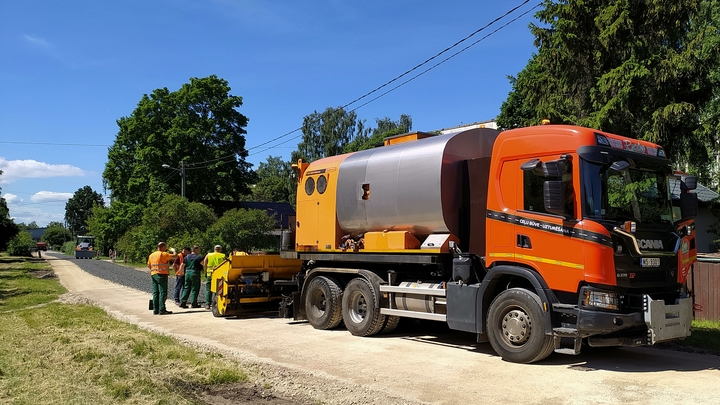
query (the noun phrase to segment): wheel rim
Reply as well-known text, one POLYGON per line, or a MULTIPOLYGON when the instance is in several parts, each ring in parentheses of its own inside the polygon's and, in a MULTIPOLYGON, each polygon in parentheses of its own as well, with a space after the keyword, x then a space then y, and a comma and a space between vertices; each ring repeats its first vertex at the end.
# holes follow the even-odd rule
POLYGON ((363 294, 359 292, 356 292, 350 296, 349 302, 348 313, 352 322, 357 324, 362 323, 365 319, 367 315, 367 303, 365 298, 363 294))
POLYGON ((327 304, 327 300, 325 294, 319 289, 312 292, 310 299, 311 309, 312 313, 315 318, 321 318, 325 313, 326 306, 327 304))
POLYGON ((515 308, 506 312, 503 317, 501 324, 503 340, 508 344, 514 346, 521 346, 527 342, 531 333, 532 327, 531 317, 521 308, 515 308))

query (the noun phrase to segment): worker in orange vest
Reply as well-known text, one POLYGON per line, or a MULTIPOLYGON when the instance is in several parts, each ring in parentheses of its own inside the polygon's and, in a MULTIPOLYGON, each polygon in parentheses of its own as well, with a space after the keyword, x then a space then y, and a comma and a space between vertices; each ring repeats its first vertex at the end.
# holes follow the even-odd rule
POLYGON ((190 247, 184 247, 180 253, 179 253, 174 261, 173 266, 176 278, 176 283, 174 291, 174 300, 176 305, 180 306, 180 299, 182 296, 185 283, 185 270, 182 265, 185 257, 187 257, 191 252, 190 247))
POLYGON ((154 252, 149 256, 147 264, 151 272, 153 291, 153 315, 165 315, 173 313, 166 310, 165 302, 167 297, 168 279, 170 266, 176 257, 175 253, 166 252, 167 247, 165 242, 158 243, 158 250, 154 252))

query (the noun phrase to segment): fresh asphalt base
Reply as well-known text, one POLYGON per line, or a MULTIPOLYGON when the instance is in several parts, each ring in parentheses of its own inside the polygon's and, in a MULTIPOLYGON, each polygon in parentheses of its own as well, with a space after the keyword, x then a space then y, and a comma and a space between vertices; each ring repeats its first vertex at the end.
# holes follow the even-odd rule
MULTIPOLYGON (((438 329, 404 328, 391 335, 366 338, 355 337, 342 328, 330 331, 315 330, 305 322, 259 316, 255 317, 218 319, 205 309, 178 309, 170 300, 168 307, 176 313, 168 316, 154 316, 148 309, 150 274, 131 269, 143 290, 96 277, 80 269, 74 260, 60 260, 61 255, 46 255, 62 284, 72 293, 85 297, 116 317, 154 331, 174 336, 188 343, 234 356, 286 398, 301 395, 329 404, 392 404, 426 402, 439 404, 517 402, 525 404, 572 404, 580 402, 598 404, 634 403, 665 405, 669 403, 704 404, 720 404, 717 389, 720 385, 720 357, 649 348, 605 350, 584 350, 579 356, 553 355, 538 364, 522 365, 505 362, 495 355, 489 345, 475 343, 473 335, 438 329)), ((113 268, 123 267, 105 262, 113 268)))

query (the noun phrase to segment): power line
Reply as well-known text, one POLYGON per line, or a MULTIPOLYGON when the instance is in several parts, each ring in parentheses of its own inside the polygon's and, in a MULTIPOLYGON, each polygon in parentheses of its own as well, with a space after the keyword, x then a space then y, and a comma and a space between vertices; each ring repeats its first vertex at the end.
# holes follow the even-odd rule
MULTIPOLYGON (((530 0, 525 0, 502 15, 496 18, 487 24, 448 47, 398 76, 344 105, 340 108, 345 108, 373 94, 425 65, 486 29, 497 22, 505 18, 523 6, 530 2, 530 0)), ((354 111, 372 102, 404 85, 449 60, 502 29, 513 22, 526 15, 541 4, 539 4, 521 14, 507 23, 483 37, 422 72, 403 82, 387 91, 351 110, 354 111)), ((302 129, 302 126, 282 135, 247 149, 248 151, 271 143, 288 136, 302 129)), ((263 152, 273 148, 271 147, 248 155, 248 156, 263 152)), ((299 138, 299 136, 290 139, 290 140, 299 138)), ((283 142, 277 145, 285 143, 283 142)))
MULTIPOLYGON (((529 2, 531 0, 525 0, 520 5, 516 6, 508 11, 472 33, 419 64, 387 82, 365 94, 342 106, 341 108, 345 108, 365 98, 387 86, 425 65, 469 39, 504 18, 529 2)), ((469 46, 471 46, 480 41, 477 41, 469 46)))
MULTIPOLYGON (((345 108, 360 100, 367 97, 421 67, 457 46, 490 26, 504 18, 529 2, 531 0, 527 0, 459 41, 418 65, 367 93, 344 105, 340 108, 345 108)), ((461 53, 516 21, 537 8, 541 4, 538 4, 531 8, 479 39, 423 71, 383 93, 350 110, 355 111, 364 106, 382 97, 421 76, 453 58, 461 53)), ((280 136, 248 149, 248 150, 266 145, 301 130, 301 127, 280 136)), ((289 141, 301 137, 297 136, 279 144, 248 155, 248 156, 264 152, 289 141)))
POLYGON ((541 4, 539 4, 524 12, 486 35, 458 51, 432 66, 423 71, 381 94, 354 108, 350 111, 354 111, 370 103, 391 92, 408 83, 430 71, 463 52, 478 43, 492 35, 531 12, 541 4))
MULTIPOLYGON (((468 40, 527 4, 531 0, 526 0, 514 7, 485 25, 419 64, 346 104, 339 108, 346 108, 366 98, 424 66, 468 40)), ((444 63, 526 15, 539 6, 538 4, 479 39, 430 67, 349 111, 355 111, 412 81, 444 63)), ((226 156, 200 162, 189 163, 185 165, 187 170, 208 168, 211 163, 223 163, 234 159, 237 154, 233 153, 226 156)), ((13 144, 40 145, 67 146, 79 146, 108 147, 111 145, 87 144, 74 144, 39 142, 24 142, 0 141, 0 143, 13 144)), ((300 131, 303 127, 298 127, 272 139, 246 149, 248 151, 267 145, 300 131)), ((247 155, 254 155, 272 149, 289 141, 301 137, 297 136, 278 144, 247 155)))

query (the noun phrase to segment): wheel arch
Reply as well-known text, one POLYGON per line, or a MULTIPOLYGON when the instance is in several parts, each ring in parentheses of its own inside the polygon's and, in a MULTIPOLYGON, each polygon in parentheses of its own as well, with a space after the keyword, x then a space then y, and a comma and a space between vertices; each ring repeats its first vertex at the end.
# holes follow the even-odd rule
MULTIPOLYGON (((496 296, 502 292, 510 288, 522 288, 533 292, 537 294, 543 304, 542 309, 545 321, 547 324, 552 326, 552 303, 557 301, 555 295, 540 274, 533 269, 516 265, 508 265, 504 264, 493 267, 488 270, 482 282, 479 293, 481 298, 479 311, 477 311, 477 324, 481 334, 487 334, 486 320, 490 305, 496 296)), ((552 327, 548 329, 552 332, 552 327)))

